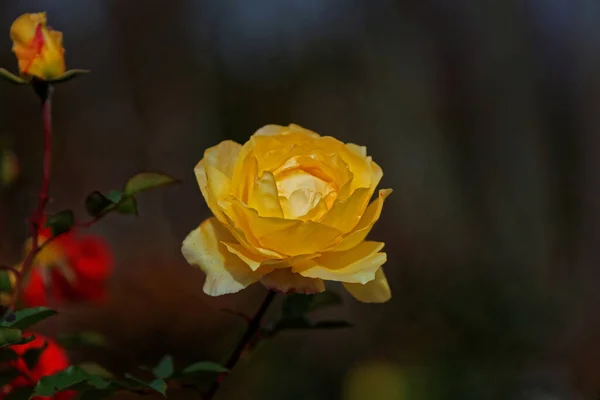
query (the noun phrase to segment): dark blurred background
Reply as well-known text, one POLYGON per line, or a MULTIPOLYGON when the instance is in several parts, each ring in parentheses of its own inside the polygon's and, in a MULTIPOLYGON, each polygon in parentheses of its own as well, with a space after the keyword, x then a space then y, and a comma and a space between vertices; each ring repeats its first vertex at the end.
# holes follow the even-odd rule
MULTIPOLYGON (((223 361, 245 327, 241 320, 220 310, 226 308, 253 313, 265 294, 260 284, 234 295, 214 299, 202 294, 203 273, 186 265, 179 251, 182 238, 209 214, 191 171, 207 147, 229 138, 243 143, 259 126, 296 123, 320 133, 364 145, 386 173, 381 186, 395 189, 371 238, 386 242, 387 269, 394 298, 385 305, 359 304, 344 293, 345 305, 325 315, 357 324, 350 330, 283 334, 260 347, 224 384, 219 399, 465 400, 474 399, 598 399, 600 395, 600 293, 596 290, 600 277, 599 221, 600 217, 600 3, 596 0, 400 0, 396 1, 304 0, 217 1, 189 0, 1 0, 0 5, 0 65, 16 70, 8 29, 15 18, 25 12, 47 11, 51 27, 64 32, 68 67, 92 69, 93 74, 60 87, 55 98, 55 154, 50 211, 72 208, 83 215, 83 200, 90 191, 116 189, 138 170, 162 170, 184 180, 184 184, 140 196, 140 218, 112 216, 92 229, 112 244, 118 261, 107 305, 100 307, 68 307, 45 331, 97 330, 109 338, 112 348, 73 353, 74 361, 95 360, 119 372, 154 363, 166 352, 173 355, 178 366, 201 359, 223 361)), ((3 82, 0 86, 0 136, 16 152, 22 171, 17 181, 0 195, 0 261, 17 263, 27 231, 25 221, 36 200, 41 168, 40 118, 36 96, 29 91, 3 82)), ((174 398, 197 398, 193 392, 173 392, 174 398)))

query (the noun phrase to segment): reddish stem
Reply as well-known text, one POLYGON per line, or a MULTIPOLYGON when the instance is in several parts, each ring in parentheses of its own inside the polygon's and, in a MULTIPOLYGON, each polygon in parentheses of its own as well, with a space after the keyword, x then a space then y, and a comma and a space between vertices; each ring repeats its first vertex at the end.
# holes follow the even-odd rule
MULTIPOLYGON (((259 332, 262 320, 268 309, 272 303, 276 295, 276 291, 269 291, 259 309, 254 316, 249 322, 246 331, 240 340, 226 364, 225 367, 230 371, 234 368, 245 350, 259 332)), ((226 373, 218 376, 209 389, 205 398, 205 400, 212 400, 219 389, 222 381, 225 379, 226 373)))
POLYGON ((48 84, 42 100, 43 138, 43 174, 42 185, 39 193, 38 204, 30 219, 30 233, 32 240, 32 246, 22 265, 21 273, 17 277, 15 288, 8 311, 14 310, 17 302, 21 294, 23 283, 32 267, 34 259, 40 248, 38 238, 44 215, 44 211, 48 201, 49 186, 50 182, 52 155, 52 104, 51 99, 53 87, 48 84))

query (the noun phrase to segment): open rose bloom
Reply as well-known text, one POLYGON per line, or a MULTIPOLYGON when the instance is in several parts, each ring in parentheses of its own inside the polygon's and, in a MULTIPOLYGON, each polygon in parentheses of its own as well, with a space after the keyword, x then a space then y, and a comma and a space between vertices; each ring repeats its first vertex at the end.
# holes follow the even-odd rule
MULTIPOLYGON (((72 231, 58 237, 42 248, 34 259, 33 266, 23 288, 22 299, 25 305, 30 307, 73 302, 96 302, 104 299, 107 291, 107 281, 112 271, 113 265, 113 258, 109 247, 101 238, 90 235, 81 235, 76 232, 72 231)), ((38 242, 42 245, 52 236, 50 228, 45 228, 40 231, 38 242)), ((25 244, 25 255, 31 250, 31 239, 25 244)))
POLYGON ((259 280, 268 288, 284 292, 318 293, 325 290, 324 281, 339 281, 357 299, 364 302, 385 302, 392 296, 382 266, 386 261, 386 254, 381 251, 385 243, 364 240, 380 216, 385 198, 391 193, 391 189, 381 189, 373 202, 368 204, 383 174, 381 168, 366 155, 366 148, 351 144, 345 144, 331 137, 324 137, 296 125, 288 127, 269 125, 259 129, 244 146, 232 141, 225 141, 207 151, 194 170, 202 193, 214 216, 205 221, 187 236, 182 245, 182 253, 190 264, 198 266, 207 274, 203 292, 214 296, 236 292, 259 280))

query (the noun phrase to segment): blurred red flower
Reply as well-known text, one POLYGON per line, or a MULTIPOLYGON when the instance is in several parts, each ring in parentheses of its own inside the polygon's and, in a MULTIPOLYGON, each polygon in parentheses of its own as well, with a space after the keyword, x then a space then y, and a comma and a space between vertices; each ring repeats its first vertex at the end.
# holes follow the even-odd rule
MULTIPOLYGON (((113 269, 113 259, 110 249, 105 241, 98 237, 90 235, 79 236, 76 232, 72 231, 55 238, 38 253, 28 279, 23 289, 22 300, 29 307, 60 303, 71 302, 102 301, 106 295, 106 282, 113 269)), ((51 232, 49 228, 43 228, 39 236, 39 244, 43 243, 51 237, 51 232)), ((29 240, 25 247, 27 252, 32 246, 29 240)))
MULTIPOLYGON (((21 387, 33 387, 42 377, 54 374, 67 368, 70 364, 66 351, 53 341, 39 334, 35 333, 35 339, 28 343, 20 345, 14 345, 9 347, 17 354, 18 358, 8 362, 4 365, 12 369, 15 369, 20 375, 4 386, 0 390, 0 400, 4 398, 15 389, 21 387), (30 369, 23 356, 27 351, 33 349, 37 349, 41 350, 37 363, 30 369)), ((53 399, 58 400, 70 400, 76 396, 76 392, 72 391, 66 391, 55 394, 53 397, 44 397, 38 396, 33 398, 33 400, 53 399)), ((30 336, 32 333, 24 333, 24 336, 30 336)))

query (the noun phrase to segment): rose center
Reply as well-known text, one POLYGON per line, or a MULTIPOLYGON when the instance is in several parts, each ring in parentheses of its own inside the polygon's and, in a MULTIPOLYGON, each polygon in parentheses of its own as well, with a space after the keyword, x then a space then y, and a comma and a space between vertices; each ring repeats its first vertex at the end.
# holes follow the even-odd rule
POLYGON ((299 168, 288 169, 275 175, 275 179, 285 218, 300 218, 315 210, 315 215, 310 219, 318 218, 320 213, 328 210, 337 196, 337 192, 335 184, 327 181, 299 168))

